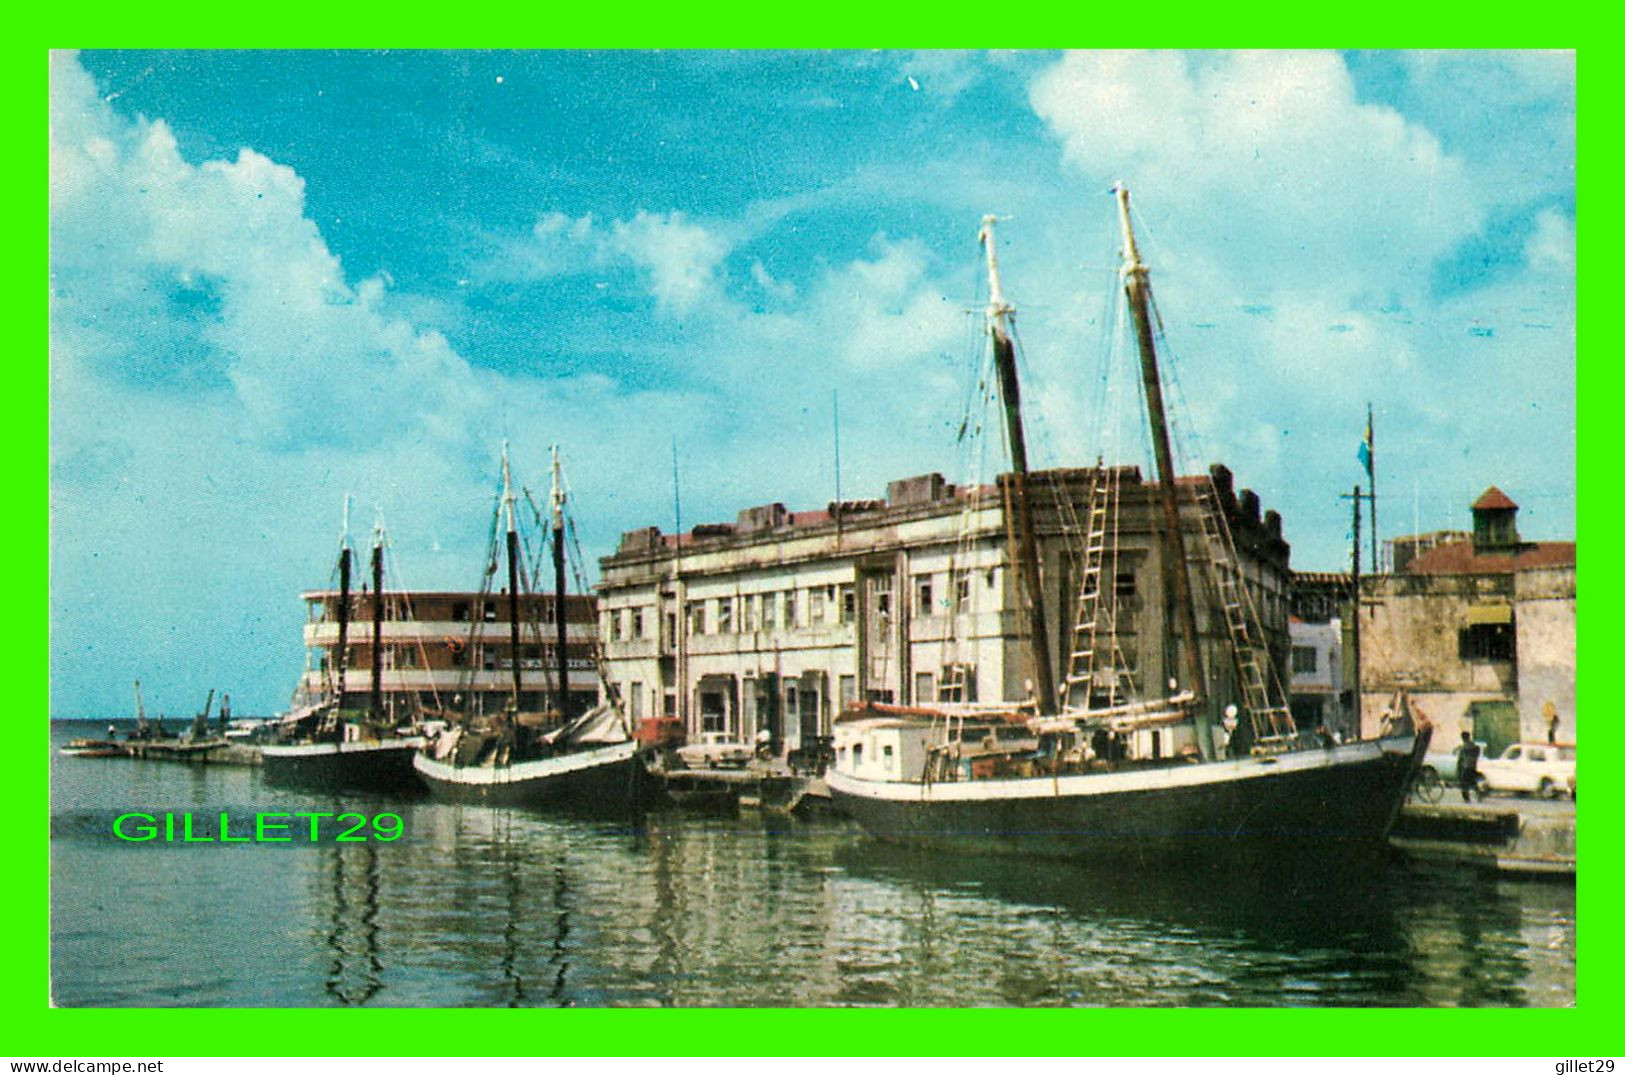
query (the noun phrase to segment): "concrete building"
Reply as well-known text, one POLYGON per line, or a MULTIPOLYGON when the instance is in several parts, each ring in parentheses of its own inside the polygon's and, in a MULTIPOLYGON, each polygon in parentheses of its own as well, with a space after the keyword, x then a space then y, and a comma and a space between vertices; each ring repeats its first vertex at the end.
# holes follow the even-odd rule
POLYGON ((1357 733, 1352 694, 1348 687, 1344 633, 1351 591, 1351 579, 1347 573, 1292 572, 1289 632, 1291 643, 1290 705, 1295 724, 1302 730, 1312 731, 1323 725, 1347 737, 1357 733))
MULTIPOLYGON (((385 710, 399 718, 450 711, 500 712, 511 696, 513 660, 506 593, 384 591, 381 685, 385 710)), ((521 597, 521 711, 534 712, 555 709, 556 651, 553 594, 532 594, 521 597)), ((304 636, 307 653, 306 669, 298 688, 303 698, 326 697, 336 679, 340 593, 322 589, 301 594, 308 608, 304 636)), ((598 676, 593 653, 596 601, 590 594, 566 596, 566 636, 571 712, 581 712, 598 698, 598 676)), ((373 596, 364 592, 351 594, 344 682, 346 706, 366 706, 370 692, 373 642, 373 596)))
MULTIPOLYGON (((793 512, 778 503, 742 510, 734 523, 703 525, 675 537, 652 527, 626 532, 616 553, 600 560, 599 616, 608 677, 618 685, 634 719, 657 715, 682 718, 691 739, 707 734, 751 742, 763 730, 779 752, 828 734, 833 711, 860 699, 906 704, 1026 699, 1035 672, 1008 543, 1005 503, 1008 475, 993 485, 959 487, 933 473, 888 484, 886 499, 831 503, 825 510, 793 512)), ((1118 554, 1103 570, 1119 606, 1118 635, 1128 673, 1158 695, 1178 666, 1165 613, 1157 488, 1133 468, 1119 468, 1118 554)), ((1095 471, 1063 469, 1030 475, 1046 623, 1056 681, 1063 679, 1077 601, 1082 543, 1077 520, 1086 514, 1095 471)), ((1247 489, 1235 495, 1229 470, 1216 465, 1210 476, 1238 548, 1242 576, 1259 612, 1276 669, 1284 668, 1287 654, 1286 603, 1289 550, 1274 511, 1260 517, 1258 497, 1247 489)), ((1208 587, 1197 584, 1199 642, 1215 709, 1239 697, 1228 655, 1228 636, 1208 587)), ((1200 516, 1188 493, 1182 523, 1192 550, 1202 548, 1200 516)), ((1185 478, 1187 491, 1210 479, 1185 478)))
POLYGON ((1472 535, 1435 542, 1409 559, 1402 572, 1362 580, 1362 728, 1373 731, 1393 690, 1403 686, 1437 727, 1436 743, 1455 743, 1462 729, 1468 729, 1494 753, 1510 742, 1547 739, 1549 711, 1558 714, 1560 741, 1576 740, 1576 545, 1572 542, 1524 542, 1516 528, 1517 504, 1493 486, 1472 505, 1472 535))

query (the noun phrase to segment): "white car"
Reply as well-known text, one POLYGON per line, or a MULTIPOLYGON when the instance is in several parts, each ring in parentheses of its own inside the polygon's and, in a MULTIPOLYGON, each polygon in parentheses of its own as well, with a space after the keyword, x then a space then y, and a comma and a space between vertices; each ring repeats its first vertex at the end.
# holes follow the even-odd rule
POLYGON ((746 744, 730 738, 727 733, 715 732, 702 733, 700 742, 678 747, 677 754, 689 768, 742 768, 751 760, 751 748, 746 744))
POLYGON ((1479 769, 1489 790, 1531 793, 1546 797, 1556 797, 1570 788, 1575 772, 1575 747, 1540 743, 1516 743, 1506 748, 1500 758, 1480 762, 1479 769))

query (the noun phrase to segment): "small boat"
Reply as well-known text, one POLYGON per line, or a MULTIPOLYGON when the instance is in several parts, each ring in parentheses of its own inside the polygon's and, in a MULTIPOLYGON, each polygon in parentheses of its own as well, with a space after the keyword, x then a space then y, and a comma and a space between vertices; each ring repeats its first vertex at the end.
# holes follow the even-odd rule
POLYGON ((348 505, 337 568, 340 590, 336 681, 329 696, 298 706, 276 723, 276 740, 260 747, 264 778, 269 784, 326 791, 410 792, 421 788, 412 766, 413 755, 426 741, 411 728, 400 729, 384 715, 381 697, 383 594, 383 527, 375 526, 372 550, 372 660, 369 705, 365 708, 349 708, 345 686, 352 552, 348 540, 348 505))
MULTIPOLYGON (((565 498, 557 450, 553 451, 550 543, 555 578, 554 601, 555 709, 547 713, 520 712, 523 695, 521 640, 528 630, 530 644, 542 646, 540 623, 521 623, 520 595, 536 572, 524 566, 506 444, 502 456, 502 492, 497 504, 482 593, 487 598, 498 561, 497 536, 505 515, 509 663, 513 672, 508 703, 499 714, 474 714, 465 709, 458 723, 428 743, 412 762, 434 796, 447 799, 515 806, 559 805, 588 810, 618 812, 637 807, 652 781, 614 690, 607 691, 608 700, 575 717, 570 714, 566 624, 565 498)), ((468 649, 474 651, 485 625, 471 621, 468 649)), ((463 691, 471 706, 474 692, 463 691)))
POLYGON ((1209 583, 1225 622, 1241 698, 1225 708, 1226 726, 1242 715, 1222 750, 1212 721, 1197 640, 1195 610, 1150 313, 1148 271, 1139 258, 1130 221, 1127 189, 1116 187, 1124 244, 1122 277, 1134 326, 1161 493, 1163 558, 1175 612, 1185 688, 1168 697, 1137 700, 1118 692, 1124 676, 1103 657, 1112 647, 1099 628, 1112 617, 1100 584, 1111 509, 1111 468, 1098 466, 1081 547, 1082 579, 1067 678, 1058 686, 1050 670, 1034 544, 1013 340, 998 274, 990 217, 982 223, 990 286, 989 333, 1002 396, 1012 465, 1007 505, 1013 557, 1028 591, 1028 631, 1038 686, 1028 702, 899 707, 865 703, 846 710, 835 723, 836 762, 824 777, 836 805, 878 837, 956 851, 1052 856, 1086 861, 1202 863, 1223 868, 1334 859, 1379 852, 1427 747, 1431 728, 1407 716, 1382 738, 1343 744, 1298 735, 1267 652, 1216 497, 1198 490, 1204 560, 1213 568, 1209 583))
POLYGON ((128 752, 125 745, 115 740, 108 740, 85 738, 73 739, 58 750, 59 755, 78 757, 119 757, 126 756, 128 752))

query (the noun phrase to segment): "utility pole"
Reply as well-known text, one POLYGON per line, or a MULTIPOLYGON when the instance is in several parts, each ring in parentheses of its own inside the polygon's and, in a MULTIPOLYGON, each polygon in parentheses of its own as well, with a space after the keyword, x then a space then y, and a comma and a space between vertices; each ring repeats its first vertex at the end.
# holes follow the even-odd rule
POLYGON ((1362 721, 1361 689, 1362 673, 1360 610, 1362 601, 1360 575, 1361 499, 1370 499, 1369 494, 1363 494, 1358 484, 1351 494, 1341 494, 1342 498, 1351 499, 1353 516, 1351 537, 1352 561, 1350 618, 1353 684, 1352 693, 1352 716, 1356 734, 1360 733, 1362 721))

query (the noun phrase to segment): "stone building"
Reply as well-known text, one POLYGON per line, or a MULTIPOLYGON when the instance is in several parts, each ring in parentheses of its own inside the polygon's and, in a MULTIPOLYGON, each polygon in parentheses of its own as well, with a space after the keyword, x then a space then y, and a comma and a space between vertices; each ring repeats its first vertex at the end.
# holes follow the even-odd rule
POLYGON ((1380 722, 1382 709, 1397 688, 1403 687, 1437 727, 1436 743, 1454 743, 1465 728, 1495 753, 1509 742, 1547 739, 1549 712, 1558 714, 1560 740, 1573 741, 1577 736, 1575 698, 1576 545, 1572 542, 1525 542, 1518 537, 1515 502, 1493 486, 1472 504, 1472 535, 1435 542, 1409 559, 1402 572, 1362 580, 1362 728, 1369 732, 1380 722))
POLYGON ((1293 572, 1289 632, 1291 648, 1290 708, 1295 723, 1300 730, 1312 731, 1322 726, 1346 736, 1355 734, 1351 693, 1346 688, 1344 641, 1344 625, 1350 594, 1350 575, 1333 573, 1293 572))
MULTIPOLYGON (((780 752, 829 733, 832 712, 859 699, 905 704, 1026 699, 1035 674, 1004 509, 1008 475, 995 484, 959 487, 931 474, 889 483, 885 499, 835 502, 823 510, 791 512, 778 503, 742 510, 734 523, 703 525, 677 536, 649 527, 624 533, 617 552, 600 560, 599 616, 608 677, 618 686, 634 719, 660 715, 682 718, 691 740, 704 734, 749 741, 763 731, 780 752)), ((1165 609, 1157 487, 1130 466, 1115 471, 1121 491, 1115 526, 1117 555, 1103 573, 1118 604, 1118 636, 1127 670, 1137 684, 1166 684, 1178 668, 1165 609)), ((1030 475, 1046 623, 1056 681, 1063 680, 1076 606, 1083 541, 1076 521, 1086 514, 1095 470, 1057 469, 1030 475)), ((1275 511, 1260 515, 1256 494, 1233 491, 1230 471, 1215 465, 1210 476, 1239 551, 1242 572, 1279 670, 1287 656, 1286 597, 1289 552, 1275 511)), ((1215 709, 1237 698, 1225 627, 1207 587, 1197 583, 1199 642, 1215 709)), ((1202 524, 1189 491, 1209 479, 1183 478, 1186 540, 1197 550, 1202 524)))

